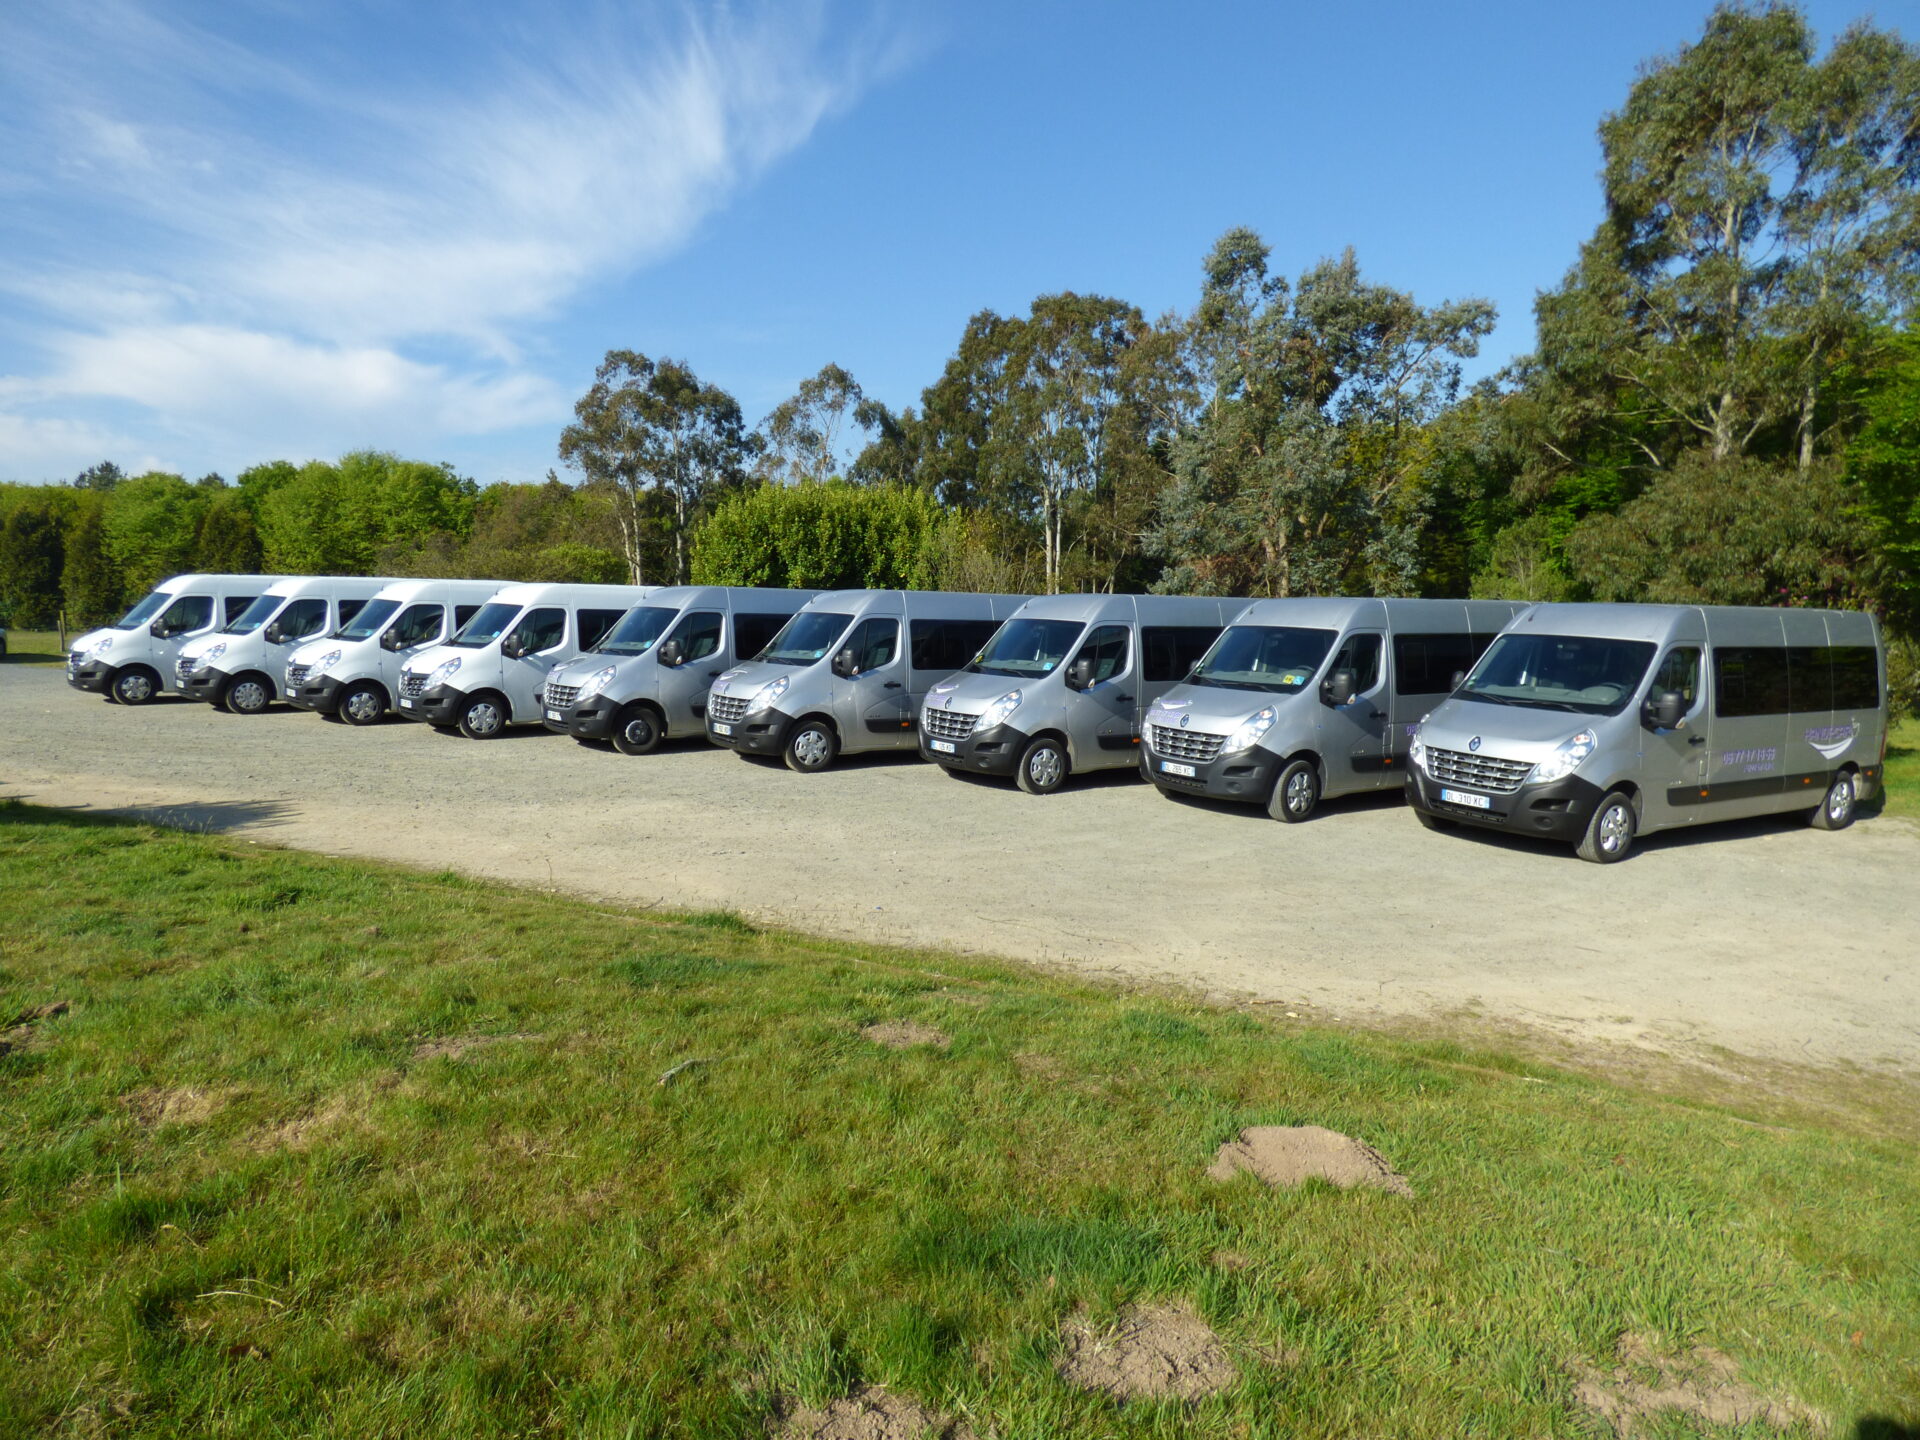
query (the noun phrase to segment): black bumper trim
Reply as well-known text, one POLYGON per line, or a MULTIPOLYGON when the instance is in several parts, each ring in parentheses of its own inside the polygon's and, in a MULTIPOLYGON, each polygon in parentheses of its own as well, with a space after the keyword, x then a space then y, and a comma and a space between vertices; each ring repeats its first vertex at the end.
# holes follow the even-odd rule
POLYGON ((560 710, 562 718, 559 722, 548 717, 553 711, 542 702, 541 718, 544 728, 553 733, 572 736, 577 739, 603 741, 612 738, 617 715, 625 706, 597 695, 594 699, 560 710))
POLYGON ((1490 808, 1486 811, 1439 801, 1440 784, 1410 766, 1403 789, 1409 806, 1442 819, 1513 834, 1577 844, 1584 834, 1592 816, 1606 792, 1578 775, 1543 785, 1525 785, 1510 794, 1489 794, 1490 808))
POLYGON ((1257 746, 1220 757, 1205 764, 1174 759, 1172 763, 1191 764, 1197 773, 1192 777, 1167 774, 1160 767, 1169 757, 1159 756, 1143 743, 1140 756, 1141 769, 1146 778, 1165 791, 1263 806, 1268 802, 1284 762, 1283 757, 1257 746))
POLYGON ((206 702, 216 702, 223 696, 234 677, 227 672, 209 667, 204 667, 182 680, 176 672, 175 681, 176 692, 187 699, 206 702))
POLYGON ((424 691, 420 696, 412 698, 410 706, 405 700, 396 700, 393 712, 403 718, 415 720, 446 728, 456 727, 466 707, 467 693, 443 685, 424 691))
POLYGON ((778 755, 783 752, 788 733, 796 718, 774 709, 751 713, 732 724, 734 733, 728 737, 714 733, 711 715, 706 718, 706 736, 710 743, 739 752, 763 755, 778 755))
POLYGON ((70 687, 89 693, 108 693, 117 673, 116 667, 95 663, 89 663, 77 668, 69 667, 67 671, 67 682, 70 687))
POLYGON ((338 712, 341 695, 346 683, 328 676, 288 689, 283 698, 292 706, 315 713, 330 715, 338 712))
POLYGON ((933 738, 923 731, 919 738, 919 752, 922 758, 952 769, 1010 778, 1017 770, 1020 758, 1032 737, 1005 724, 972 732, 966 739, 952 742, 956 747, 954 753, 936 752, 929 747, 933 738))

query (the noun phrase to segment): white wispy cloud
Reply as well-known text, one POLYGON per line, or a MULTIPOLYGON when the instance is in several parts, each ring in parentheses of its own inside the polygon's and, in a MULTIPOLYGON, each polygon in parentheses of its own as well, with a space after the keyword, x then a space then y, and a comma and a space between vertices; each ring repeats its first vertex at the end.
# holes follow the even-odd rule
MULTIPOLYGON (((604 5, 512 13, 455 7, 394 21, 391 50, 367 50, 387 22, 349 8, 324 21, 269 7, 224 9, 210 26, 126 0, 81 7, 32 6, 0 13, 0 335, 0 375, 0 405, 27 419, 89 397, 147 408, 160 432, 183 440, 224 433, 253 446, 293 434, 395 444, 437 429, 469 434, 562 418, 567 399, 539 366, 538 325, 588 290, 672 253, 732 193, 796 147, 901 57, 897 34, 871 20, 852 25, 806 3, 705 10, 604 5)), ((19 467, 0 449, 0 475, 19 467)))

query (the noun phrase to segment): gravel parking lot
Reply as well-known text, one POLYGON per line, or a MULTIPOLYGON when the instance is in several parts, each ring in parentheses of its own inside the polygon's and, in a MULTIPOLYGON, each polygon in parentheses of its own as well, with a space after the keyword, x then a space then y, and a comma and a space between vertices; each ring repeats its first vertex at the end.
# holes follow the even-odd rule
POLYGON ((331 853, 384 858, 630 902, 733 909, 815 932, 998 954, 1289 1002, 1302 1014, 1403 1018, 1463 1012, 1585 1040, 1621 1041, 1699 1057, 1721 1048, 1763 1059, 1920 1072, 1920 831, 1901 821, 1868 819, 1835 836, 1788 817, 1652 838, 1620 866, 1582 865, 1568 851, 1485 836, 1428 835, 1394 796, 1332 803, 1308 825, 1285 827, 1256 812, 1165 799, 1130 774, 1094 778, 1039 800, 997 783, 955 778, 909 757, 863 759, 811 778, 694 743, 631 759, 534 730, 479 744, 401 722, 361 731, 284 709, 245 719, 176 700, 128 710, 70 690, 56 667, 0 668, 0 794, 40 804, 134 810, 173 823, 331 853))

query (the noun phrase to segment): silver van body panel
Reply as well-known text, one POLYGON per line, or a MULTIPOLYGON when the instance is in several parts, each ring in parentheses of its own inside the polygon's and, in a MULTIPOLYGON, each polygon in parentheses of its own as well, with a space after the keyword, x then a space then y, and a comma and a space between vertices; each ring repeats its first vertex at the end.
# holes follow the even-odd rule
POLYGON ((1034 597, 1008 617, 1008 625, 1024 620, 1056 621, 1083 627, 1065 647, 1059 662, 1043 673, 1029 676, 959 671, 929 690, 918 727, 922 757, 957 769, 1010 776, 1027 744, 1046 733, 1064 739, 1073 772, 1137 767, 1141 719, 1150 706, 1184 678, 1185 665, 1174 674, 1148 646, 1172 639, 1166 632, 1192 632, 1207 636, 1192 653, 1194 658, 1246 603, 1242 600, 1205 597, 1080 594, 1034 597), (1124 661, 1082 691, 1070 685, 1074 663, 1116 631, 1125 634, 1124 661), (1017 692, 1019 699, 985 734, 977 723, 984 713, 1017 692))
POLYGON ((920 667, 911 631, 913 621, 1003 622, 1031 597, 930 591, 850 590, 819 593, 795 614, 846 615, 838 637, 818 660, 799 666, 754 659, 726 671, 714 681, 707 703, 706 734, 713 743, 749 753, 780 754, 791 726, 808 718, 822 718, 834 726, 842 754, 916 748, 916 721, 927 691, 954 672, 952 666, 920 667), (899 621, 893 656, 889 662, 847 679, 833 674, 832 658, 870 619, 899 621), (777 700, 746 715, 761 691, 786 683, 777 700))
POLYGON ((282 577, 265 588, 255 605, 271 597, 279 601, 270 613, 260 613, 245 633, 229 633, 230 627, 221 627, 180 647, 174 678, 180 693, 199 700, 220 701, 235 678, 251 674, 266 676, 276 700, 286 698, 286 671, 291 654, 312 639, 328 634, 393 581, 388 577, 282 577), (289 636, 276 631, 302 612, 302 602, 309 602, 301 633, 289 636))
POLYGON ((113 624, 84 633, 69 643, 66 668, 68 683, 75 688, 97 693, 106 692, 119 672, 137 664, 153 671, 157 690, 177 692, 176 663, 183 646, 216 632, 229 622, 229 608, 251 602, 273 584, 293 577, 274 575, 189 573, 164 579, 138 604, 129 608, 129 614, 155 596, 169 597, 155 619, 181 597, 205 596, 213 602, 208 622, 168 638, 151 634, 151 619, 124 630, 113 624))
POLYGON ((459 611, 481 605, 515 582, 499 580, 426 578, 391 581, 367 602, 369 606, 390 600, 396 608, 374 633, 361 640, 342 640, 335 629, 294 649, 287 658, 286 697, 295 707, 331 714, 337 710, 339 697, 349 688, 363 683, 379 686, 390 707, 398 692, 399 676, 408 658, 444 643, 458 630, 459 611), (383 641, 399 625, 414 626, 422 605, 439 610, 434 629, 417 642, 396 650, 387 648, 383 641))

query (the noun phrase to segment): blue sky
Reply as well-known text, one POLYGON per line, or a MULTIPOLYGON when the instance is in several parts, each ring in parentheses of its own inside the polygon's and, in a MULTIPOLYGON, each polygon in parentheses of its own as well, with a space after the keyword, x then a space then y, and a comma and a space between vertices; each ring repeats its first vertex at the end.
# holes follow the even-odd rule
MULTIPOLYGON (((970 314, 1062 289, 1110 293, 1155 314, 1192 305, 1204 251, 1230 225, 1253 225, 1287 274, 1352 244, 1367 275, 1427 300, 1483 295, 1502 313, 1477 373, 1530 348, 1534 292, 1557 282, 1599 217, 1597 121, 1622 101, 1640 63, 1698 36, 1706 0, 1551 3, 1020 3, 1016 0, 931 0, 918 4, 455 4, 17 0, 0 10, 0 479, 64 479, 98 460, 198 474, 369 446, 451 463, 484 482, 543 476, 571 407, 608 347, 678 357, 737 396, 753 421, 829 360, 897 408, 936 378, 970 314)), ((1916 9, 1816 3, 1805 8, 1825 40, 1859 17, 1915 34, 1916 9)))

